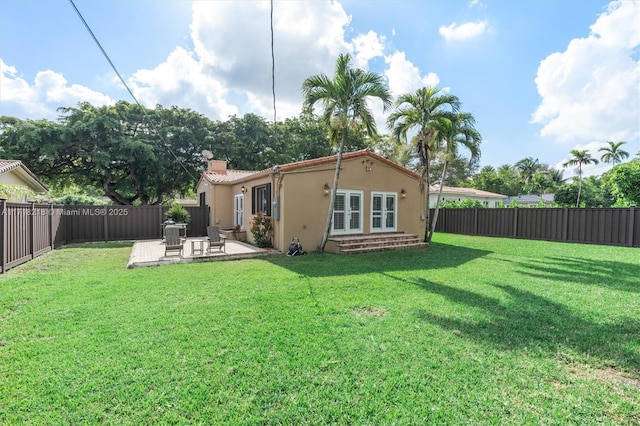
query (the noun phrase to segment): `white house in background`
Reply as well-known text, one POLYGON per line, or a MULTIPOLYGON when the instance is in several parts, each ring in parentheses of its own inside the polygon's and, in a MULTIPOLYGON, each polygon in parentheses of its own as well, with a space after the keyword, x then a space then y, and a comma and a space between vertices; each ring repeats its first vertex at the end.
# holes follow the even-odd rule
MULTIPOLYGON (((446 201, 460 202, 469 199, 480 202, 488 207, 498 207, 507 196, 490 192, 471 188, 464 188, 443 186, 441 204, 446 201)), ((435 208, 437 200, 439 195, 440 187, 436 186, 430 187, 429 202, 429 208, 435 208)))
POLYGON ((554 200, 554 194, 550 194, 534 195, 530 194, 528 195, 519 195, 505 198, 504 203, 506 205, 510 204, 514 200, 519 205, 527 207, 536 207, 542 200, 546 207, 552 207, 554 200))
MULTIPOLYGON (((24 187, 27 191, 24 192, 32 192, 37 194, 46 192, 47 188, 40 181, 20 160, 8 160, 0 159, 0 185, 6 185, 18 187, 18 189, 15 193, 19 193, 19 187, 24 187)), ((15 195, 8 200, 14 202, 23 202, 27 201, 27 195, 23 194, 21 195, 15 195)))

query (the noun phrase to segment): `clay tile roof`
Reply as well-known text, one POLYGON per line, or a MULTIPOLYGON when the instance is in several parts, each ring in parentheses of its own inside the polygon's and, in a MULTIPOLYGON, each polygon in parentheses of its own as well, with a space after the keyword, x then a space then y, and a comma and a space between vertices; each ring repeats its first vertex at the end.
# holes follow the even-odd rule
POLYGON ((202 174, 204 178, 211 183, 231 183, 236 181, 241 180, 259 172, 257 171, 233 170, 227 170, 225 171, 207 171, 202 174))
MULTIPOLYGON (((342 159, 345 160, 367 156, 386 164, 406 174, 419 179, 420 175, 397 164, 385 158, 374 153, 367 149, 350 152, 342 154, 342 159)), ((303 168, 332 163, 336 161, 337 155, 330 156, 296 162, 275 166, 282 172, 286 172, 303 168)))
POLYGON ((5 173, 12 170, 20 167, 22 163, 20 162, 22 161, 14 160, 8 160, 0 159, 0 173, 5 173))
POLYGON ((16 169, 21 169, 20 173, 27 175, 31 178, 33 183, 39 191, 47 191, 47 188, 40 181, 35 174, 28 169, 21 161, 17 160, 8 160, 0 159, 0 175, 16 169))

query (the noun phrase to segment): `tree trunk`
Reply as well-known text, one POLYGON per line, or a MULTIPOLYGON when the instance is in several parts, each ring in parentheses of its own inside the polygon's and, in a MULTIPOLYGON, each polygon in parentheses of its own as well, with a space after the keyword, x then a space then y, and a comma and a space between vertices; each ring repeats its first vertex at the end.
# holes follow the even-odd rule
POLYGON ((337 155, 336 166, 333 184, 330 194, 330 201, 327 218, 324 231, 319 249, 319 253, 323 253, 326 245, 331 228, 333 216, 335 199, 337 194, 336 192, 338 185, 340 171, 341 165, 343 148, 346 140, 347 132, 347 128, 343 126, 341 138, 341 141, 337 155))
POLYGON ((427 242, 430 243, 437 224, 437 222, 442 195, 444 182, 445 179, 447 166, 448 162, 445 160, 443 167, 443 170, 441 178, 439 191, 438 196, 436 203, 433 221, 429 234, 427 242))
POLYGON ((579 206, 579 205, 581 193, 582 180, 581 173, 581 169, 579 166, 579 189, 577 198, 576 207, 577 209, 579 206))

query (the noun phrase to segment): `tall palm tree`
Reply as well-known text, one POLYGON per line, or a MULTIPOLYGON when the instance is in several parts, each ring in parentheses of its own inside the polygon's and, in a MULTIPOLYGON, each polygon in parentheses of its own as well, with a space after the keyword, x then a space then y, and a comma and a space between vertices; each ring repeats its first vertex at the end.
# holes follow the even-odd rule
POLYGON ((577 169, 579 181, 579 187, 577 199, 576 203, 576 207, 579 207, 582 183, 582 165, 597 164, 600 162, 596 159, 591 157, 591 154, 586 150, 577 150, 575 149, 570 152, 573 157, 563 164, 565 168, 569 166, 577 166, 577 169))
POLYGON ((438 129, 436 125, 446 119, 450 118, 452 114, 458 112, 460 105, 458 97, 446 93, 435 87, 423 87, 412 93, 403 94, 396 100, 396 110, 388 116, 387 124, 396 137, 407 139, 407 133, 418 131, 415 137, 417 154, 422 167, 422 178, 420 182, 420 190, 426 192, 426 208, 424 241, 428 242, 430 225, 429 210, 429 166, 432 152, 437 140, 438 129))
POLYGON ((446 178, 446 174, 448 162, 456 158, 460 147, 464 147, 469 151, 470 157, 470 161, 477 161, 480 156, 480 150, 481 136, 475 128, 475 119, 471 113, 457 113, 452 115, 447 119, 441 120, 437 126, 438 133, 442 141, 443 169, 440 184, 432 225, 426 242, 430 242, 436 227, 444 183, 446 178))
POLYGON ((344 146, 350 128, 363 126, 370 136, 376 134, 376 125, 372 114, 367 105, 367 99, 376 97, 382 101, 385 109, 391 106, 391 96, 381 75, 350 67, 351 56, 346 54, 342 54, 337 58, 333 80, 323 74, 311 76, 304 80, 302 87, 304 98, 304 107, 311 108, 319 101, 323 104, 324 110, 321 116, 321 121, 328 126, 331 141, 335 143, 339 142, 335 172, 326 224, 320 247, 320 253, 324 250, 331 227, 344 146))
POLYGON ((517 162, 514 166, 519 172, 522 178, 525 188, 529 188, 528 193, 531 193, 532 185, 531 185, 535 175, 539 173, 542 169, 542 165, 540 164, 538 159, 533 159, 533 157, 527 157, 517 162))
POLYGON ((608 146, 606 147, 600 148, 599 151, 604 153, 601 157, 601 161, 608 163, 613 163, 614 166, 622 162, 622 160, 629 157, 629 153, 621 149, 622 144, 623 145, 627 143, 622 141, 618 142, 607 141, 608 146))

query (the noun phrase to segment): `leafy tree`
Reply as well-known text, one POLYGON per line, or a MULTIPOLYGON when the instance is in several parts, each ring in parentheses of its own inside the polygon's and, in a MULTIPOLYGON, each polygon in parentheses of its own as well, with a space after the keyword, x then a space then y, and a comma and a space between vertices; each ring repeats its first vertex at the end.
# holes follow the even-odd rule
POLYGON ((481 136, 474 126, 475 120, 472 114, 468 113, 455 113, 448 118, 441 121, 437 124, 438 133, 443 144, 441 151, 444 159, 440 188, 435 208, 433 222, 426 242, 430 242, 437 223, 444 182, 446 177, 447 165, 448 161, 456 158, 460 147, 466 148, 470 154, 472 161, 477 161, 480 156, 480 150, 481 136))
POLYGON ((426 211, 424 241, 428 241, 430 226, 429 208, 428 204, 429 196, 429 167, 432 153, 437 142, 438 133, 437 125, 459 110, 460 102, 456 96, 444 93, 440 89, 433 87, 423 87, 412 93, 403 94, 396 101, 396 109, 388 118, 387 124, 396 137, 407 140, 407 134, 412 131, 417 131, 417 135, 413 139, 416 143, 416 149, 422 170, 421 188, 426 192, 426 198, 427 202, 426 211))
MULTIPOLYGON (((524 186, 530 188, 535 175, 539 173, 543 168, 538 159, 533 159, 533 157, 527 157, 515 163, 514 167, 518 170, 523 181, 524 186)), ((527 192, 531 194, 531 191, 527 192)))
POLYGON ((592 158, 588 150, 571 150, 572 158, 563 164, 565 168, 569 166, 577 166, 578 178, 578 183, 579 183, 577 196, 576 199, 576 207, 580 206, 580 200, 582 185, 582 165, 598 164, 598 159, 592 158))
POLYGON ((330 232, 343 152, 350 129, 362 126, 370 136, 376 133, 376 123, 367 105, 368 98, 379 98, 386 109, 391 104, 391 96, 381 75, 350 67, 351 56, 342 54, 337 59, 333 80, 323 74, 311 76, 304 80, 302 87, 304 98, 304 107, 311 108, 320 101, 323 105, 324 109, 320 119, 329 129, 330 141, 339 141, 333 186, 331 190, 330 204, 324 232, 319 251, 323 251, 330 232))
POLYGON ((612 194, 616 199, 614 207, 640 206, 640 156, 626 163, 620 164, 614 167, 606 173, 602 177, 604 183, 610 190, 612 194))
POLYGON ((53 186, 55 182, 68 183, 70 179, 69 171, 80 159, 76 149, 70 142, 64 125, 44 120, 22 120, 13 117, 4 116, 0 118, 0 152, 2 157, 16 160, 20 160, 48 186, 53 186))
POLYGON ((599 149, 599 152, 603 152, 603 155, 601 156, 601 160, 606 163, 613 163, 614 166, 622 162, 622 160, 629 157, 629 153, 621 149, 622 144, 623 145, 627 143, 622 141, 618 142, 607 141, 608 146, 599 149))
POLYGON ((447 167, 444 181, 441 180, 445 163, 441 157, 436 155, 430 166, 430 182, 436 185, 440 185, 457 187, 468 187, 472 185, 472 177, 478 173, 479 166, 477 160, 473 158, 466 158, 461 153, 446 162, 447 167))
POLYGON ((471 185, 474 188, 509 196, 513 196, 521 194, 524 186, 519 173, 509 165, 505 164, 496 169, 491 166, 486 166, 481 169, 480 173, 473 178, 471 185))
POLYGON ((328 156, 333 154, 326 129, 317 116, 313 114, 310 109, 304 109, 298 118, 289 118, 282 122, 275 123, 274 128, 276 134, 283 138, 287 146, 286 151, 289 157, 287 162, 293 162, 328 156))
POLYGON ((584 207, 590 208, 603 207, 609 207, 613 204, 615 200, 611 193, 610 189, 603 185, 602 179, 594 176, 591 176, 581 181, 576 177, 572 183, 564 184, 556 188, 554 198, 554 205, 562 207, 584 207), (578 192, 581 192, 580 204, 576 206, 574 200, 577 199, 578 192))

